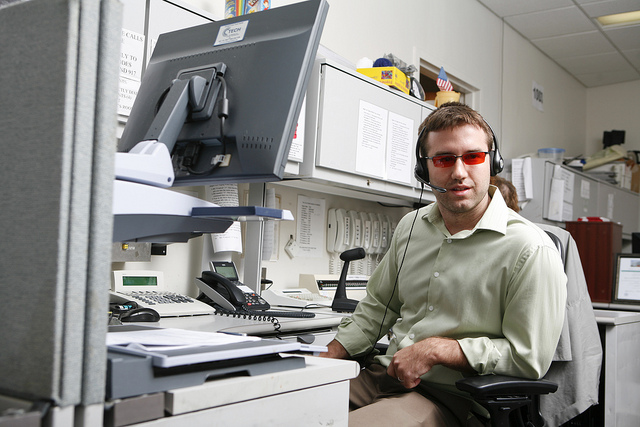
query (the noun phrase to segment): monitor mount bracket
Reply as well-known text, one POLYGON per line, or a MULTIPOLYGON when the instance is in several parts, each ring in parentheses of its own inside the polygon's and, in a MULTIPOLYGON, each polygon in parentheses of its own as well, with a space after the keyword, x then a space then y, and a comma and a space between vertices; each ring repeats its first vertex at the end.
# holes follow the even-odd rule
POLYGON ((171 158, 171 154, 184 124, 191 114, 191 120, 205 120, 211 117, 219 89, 219 84, 215 86, 214 93, 209 93, 214 85, 210 84, 220 74, 224 74, 224 64, 216 64, 215 66, 202 70, 184 72, 178 78, 174 80, 143 140, 137 144, 128 153, 116 153, 115 166, 116 179, 136 182, 163 188, 171 187, 175 179, 175 174, 171 158))

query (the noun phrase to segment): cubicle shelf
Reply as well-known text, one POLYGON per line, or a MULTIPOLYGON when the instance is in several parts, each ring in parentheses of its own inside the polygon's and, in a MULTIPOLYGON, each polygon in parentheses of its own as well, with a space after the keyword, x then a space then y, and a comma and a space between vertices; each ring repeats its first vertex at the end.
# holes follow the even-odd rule
MULTIPOLYGON (((306 106, 303 161, 299 163, 290 161, 285 172, 285 180, 279 184, 309 189, 355 198, 411 207, 421 197, 421 186, 412 175, 415 165, 415 144, 419 125, 435 107, 378 82, 335 60, 319 57, 314 66, 307 91, 306 106), (389 162, 378 170, 369 173, 359 170, 358 163, 360 155, 358 141, 369 125, 364 124, 367 120, 365 110, 369 108, 380 113, 380 125, 389 128, 394 124, 399 125, 400 133, 386 140, 390 132, 380 131, 381 138, 386 146, 395 145, 393 155, 388 147, 384 149, 387 156, 398 156, 401 171, 389 172, 389 162)), ((422 195, 422 200, 428 202, 436 200, 431 191, 427 189, 422 195)))
POLYGON ((162 243, 183 242, 206 233, 223 233, 236 221, 246 221, 272 219, 292 220, 293 216, 290 211, 253 206, 222 207, 196 197, 170 190, 127 181, 114 180, 113 210, 114 216, 113 242, 147 242, 162 243))
POLYGON ((190 239, 208 233, 223 233, 232 225, 233 220, 229 218, 203 218, 177 215, 129 214, 114 215, 113 242, 141 242, 164 243, 186 242, 190 239))

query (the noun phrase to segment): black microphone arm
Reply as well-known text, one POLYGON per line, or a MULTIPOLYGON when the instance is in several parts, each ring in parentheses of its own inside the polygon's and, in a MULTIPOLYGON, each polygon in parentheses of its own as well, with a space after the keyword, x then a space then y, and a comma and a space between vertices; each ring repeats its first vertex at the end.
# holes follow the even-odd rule
POLYGON ((359 301, 347 298, 346 291, 346 280, 350 261, 362 259, 367 255, 363 248, 359 247, 342 252, 339 258, 344 261, 344 263, 336 289, 333 302, 332 303, 332 310, 338 312, 353 312, 359 301))
POLYGON ((439 191, 437 192, 444 193, 448 191, 445 188, 433 185, 430 182, 426 184, 434 190, 439 191))

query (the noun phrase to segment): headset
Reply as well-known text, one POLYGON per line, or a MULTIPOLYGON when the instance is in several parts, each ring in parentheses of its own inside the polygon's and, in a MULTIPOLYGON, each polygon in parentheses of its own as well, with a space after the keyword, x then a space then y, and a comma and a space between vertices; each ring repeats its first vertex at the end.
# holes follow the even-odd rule
MULTIPOLYGON (((420 183, 424 184, 441 193, 448 191, 441 187, 434 186, 430 183, 427 165, 427 159, 420 155, 421 149, 421 141, 426 129, 426 125, 419 133, 416 145, 416 164, 414 172, 415 177, 420 183)), ((485 120, 485 123, 491 132, 493 143, 493 150, 489 152, 490 160, 490 172, 491 176, 495 176, 503 170, 504 166, 504 161, 499 151, 497 138, 490 125, 485 120)))

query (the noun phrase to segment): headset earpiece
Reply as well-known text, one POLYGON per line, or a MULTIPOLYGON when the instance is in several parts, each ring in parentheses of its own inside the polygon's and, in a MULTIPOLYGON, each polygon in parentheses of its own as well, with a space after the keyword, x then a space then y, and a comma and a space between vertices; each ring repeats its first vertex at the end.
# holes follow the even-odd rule
POLYGON ((503 170, 504 166, 504 161, 499 151, 497 139, 493 130, 489 124, 485 121, 491 132, 493 141, 493 150, 489 152, 490 158, 490 175, 495 176, 503 170))
POLYGON ((429 184, 429 180, 428 171, 426 160, 420 154, 420 143, 423 134, 426 128, 424 126, 418 136, 416 146, 416 163, 414 171, 414 174, 417 180, 421 183, 427 185, 429 184))

